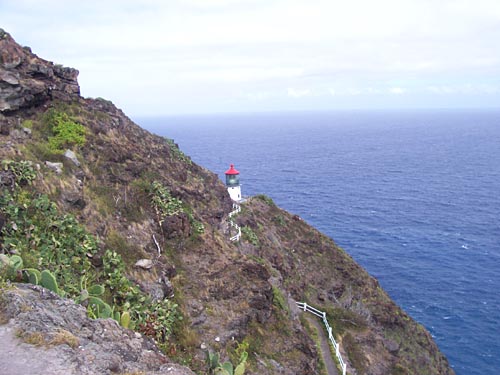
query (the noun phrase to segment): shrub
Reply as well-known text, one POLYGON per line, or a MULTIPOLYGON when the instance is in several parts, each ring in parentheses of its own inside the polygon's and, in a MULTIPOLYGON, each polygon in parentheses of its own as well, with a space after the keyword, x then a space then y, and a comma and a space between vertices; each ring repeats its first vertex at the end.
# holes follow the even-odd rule
POLYGON ((86 140, 86 131, 85 127, 77 123, 66 113, 52 109, 47 111, 42 120, 50 135, 48 138, 49 148, 51 152, 58 154, 62 153, 66 149, 84 145, 86 140))
MULTIPOLYGON (((167 341, 172 332, 174 323, 182 318, 175 303, 169 300, 154 301, 126 277, 125 266, 122 258, 116 251, 110 250, 105 251, 102 257, 102 267, 95 267, 90 261, 99 251, 97 238, 92 235, 78 222, 74 216, 61 214, 56 205, 46 195, 35 196, 17 186, 12 191, 5 189, 0 193, 0 212, 6 219, 0 233, 3 249, 9 251, 15 250, 17 254, 9 257, 4 255, 1 260, 7 271, 13 271, 9 277, 18 280, 22 277, 26 281, 39 282, 53 285, 52 289, 78 301, 88 301, 89 307, 88 312, 91 317, 111 317, 154 338, 160 346, 166 349, 167 341)), ((125 242, 123 238, 113 235, 108 244, 117 246, 125 242)), ((3 278, 1 278, 0 293, 3 286, 3 278)))
POLYGON ((245 227, 241 227, 241 229, 244 239, 245 239, 253 245, 255 246, 259 246, 259 242, 260 243, 258 238, 254 231, 249 227, 247 226, 243 226, 245 227))
POLYGON ((266 195, 262 194, 258 195, 255 198, 260 200, 267 204, 268 206, 272 207, 276 206, 276 205, 273 200, 273 199, 266 195))
POLYGON ((192 162, 190 158, 180 150, 179 146, 177 145, 173 139, 165 138, 164 138, 166 142, 169 147, 170 153, 175 159, 185 162, 191 166, 192 162))
POLYGON ((151 202, 156 212, 158 217, 158 221, 160 225, 167 216, 174 216, 184 212, 181 200, 171 196, 170 191, 158 181, 154 181, 151 186, 151 202))
POLYGON ((272 287, 273 295, 273 304, 278 308, 287 312, 289 312, 289 308, 286 300, 285 297, 279 288, 278 288, 274 286, 272 287))
POLYGON ((20 161, 6 160, 2 160, 1 164, 0 179, 0 185, 2 185, 2 178, 5 173, 9 173, 14 176, 14 185, 19 186, 31 183, 36 177, 36 172, 31 161, 20 161))

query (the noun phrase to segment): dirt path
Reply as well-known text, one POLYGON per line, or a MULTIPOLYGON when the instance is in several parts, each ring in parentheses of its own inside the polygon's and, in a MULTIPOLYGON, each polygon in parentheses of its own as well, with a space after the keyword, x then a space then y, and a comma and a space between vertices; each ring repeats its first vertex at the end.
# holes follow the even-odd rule
POLYGON ((308 315, 306 317, 310 323, 314 325, 317 329, 319 337, 320 343, 320 348, 322 356, 328 375, 339 375, 336 365, 333 360, 330 349, 329 342, 327 337, 325 328, 318 319, 312 316, 308 315))

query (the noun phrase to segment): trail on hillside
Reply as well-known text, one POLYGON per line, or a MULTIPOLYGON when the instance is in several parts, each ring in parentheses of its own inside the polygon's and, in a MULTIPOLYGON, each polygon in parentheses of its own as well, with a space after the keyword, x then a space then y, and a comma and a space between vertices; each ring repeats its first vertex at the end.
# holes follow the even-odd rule
POLYGON ((315 317, 307 315, 306 317, 310 323, 314 325, 317 329, 320 341, 320 348, 322 356, 328 375, 339 375, 336 365, 333 360, 331 353, 328 339, 326 335, 324 327, 315 317))

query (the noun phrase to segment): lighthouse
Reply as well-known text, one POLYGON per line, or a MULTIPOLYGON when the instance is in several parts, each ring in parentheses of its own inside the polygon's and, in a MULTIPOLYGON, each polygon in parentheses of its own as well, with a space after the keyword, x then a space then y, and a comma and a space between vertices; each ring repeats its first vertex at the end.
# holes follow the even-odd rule
POLYGON ((227 189, 230 196, 233 201, 238 202, 242 200, 241 193, 241 187, 239 181, 239 172, 234 168, 234 164, 231 164, 229 169, 225 172, 227 189))

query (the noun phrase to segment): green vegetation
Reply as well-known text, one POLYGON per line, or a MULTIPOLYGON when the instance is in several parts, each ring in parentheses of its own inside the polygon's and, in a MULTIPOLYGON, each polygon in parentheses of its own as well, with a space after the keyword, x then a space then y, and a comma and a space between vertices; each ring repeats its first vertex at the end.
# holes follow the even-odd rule
POLYGON ((151 186, 151 190, 150 194, 151 198, 151 202, 156 212, 158 219, 160 225, 167 216, 174 216, 184 212, 182 201, 176 198, 171 196, 170 191, 158 181, 154 181, 151 186))
MULTIPOLYGON (((318 369, 320 375, 327 375, 327 372, 324 358, 324 354, 321 350, 321 346, 320 339, 318 329, 307 319, 305 314, 299 314, 299 318, 302 325, 306 330, 314 342, 317 349, 320 354, 319 358, 318 369)), ((335 354, 331 357, 336 359, 335 354)), ((332 347, 330 342, 331 349, 332 347)), ((331 353, 335 353, 334 351, 331 353)))
POLYGON ((283 294, 280 289, 274 286, 272 287, 273 295, 273 302, 274 306, 284 311, 289 312, 289 307, 283 294))
POLYGON ((47 270, 43 270, 40 275, 40 285, 41 285, 47 289, 48 289, 57 294, 61 293, 59 289, 58 284, 55 278, 55 277, 51 272, 47 270))
POLYGON ((29 184, 36 178, 36 172, 33 167, 32 163, 28 161, 19 161, 19 162, 11 160, 2 160, 1 166, 0 177, 0 186, 4 181, 2 180, 7 180, 8 174, 11 174, 14 179, 14 187, 19 187, 24 185, 29 184))
POLYGON ((256 195, 255 198, 260 200, 267 204, 267 205, 271 207, 275 207, 276 205, 273 200, 273 199, 266 195, 262 194, 258 195, 256 195))
POLYGON ((241 226, 241 230, 243 235, 243 239, 244 239, 249 242, 253 245, 255 246, 259 246, 260 243, 258 237, 255 233, 250 227, 246 226, 242 227, 241 226))
POLYGON ((81 146, 85 145, 86 137, 86 128, 75 122, 67 113, 59 111, 55 109, 50 109, 43 116, 42 121, 44 128, 48 130, 49 137, 48 138, 49 150, 56 154, 63 153, 65 149, 81 146))
POLYGON ((25 128, 31 129, 33 126, 33 120, 24 120, 22 123, 22 127, 25 128))
POLYGON ((191 211, 190 207, 184 205, 180 199, 173 197, 168 189, 161 183, 157 181, 153 181, 149 187, 149 194, 151 203, 157 215, 158 224, 161 226, 165 218, 169 216, 175 216, 183 213, 187 214, 190 224, 194 229, 194 233, 199 234, 203 234, 205 230, 204 224, 201 222, 195 219, 191 211))
POLYGON ((273 218, 273 222, 274 222, 278 225, 282 227, 284 227, 286 224, 286 222, 284 217, 281 213, 273 218))
POLYGON ((190 222, 194 229, 196 234, 203 234, 205 231, 205 227, 203 223, 194 219, 191 214, 190 217, 190 222))
POLYGON ((192 163, 191 159, 185 154, 183 153, 173 139, 168 138, 164 138, 169 147, 171 155, 173 158, 191 165, 192 163))
POLYGON ((239 349, 241 353, 238 360, 238 363, 235 367, 231 362, 227 361, 221 364, 219 360, 219 354, 217 353, 207 352, 206 360, 209 372, 209 374, 220 375, 243 375, 245 371, 246 363, 248 356, 247 351, 238 347, 237 352, 239 349))
POLYGON ((98 240, 86 231, 74 216, 61 214, 54 202, 44 195, 32 194, 29 184, 37 176, 29 162, 3 161, 2 171, 14 176, 15 182, 8 188, 4 188, 0 195, 0 212, 5 218, 5 224, 1 229, 4 250, 11 253, 15 251, 16 255, 3 255, 0 259, 0 275, 4 280, 23 281, 41 285, 60 295, 75 299, 79 303, 87 306, 88 316, 95 318, 113 317, 123 325, 135 329, 154 338, 159 346, 165 349, 175 322, 181 318, 177 305, 169 300, 153 301, 125 276, 125 265, 122 258, 115 250, 99 250, 98 240), (102 266, 96 267, 90 261, 95 257, 102 257, 102 266))
POLYGON ((346 332, 350 330, 357 331, 361 331, 365 329, 367 325, 365 318, 353 311, 343 308, 337 308, 325 308, 327 315, 327 319, 332 325, 332 329, 333 333, 337 336, 342 336, 346 332))

